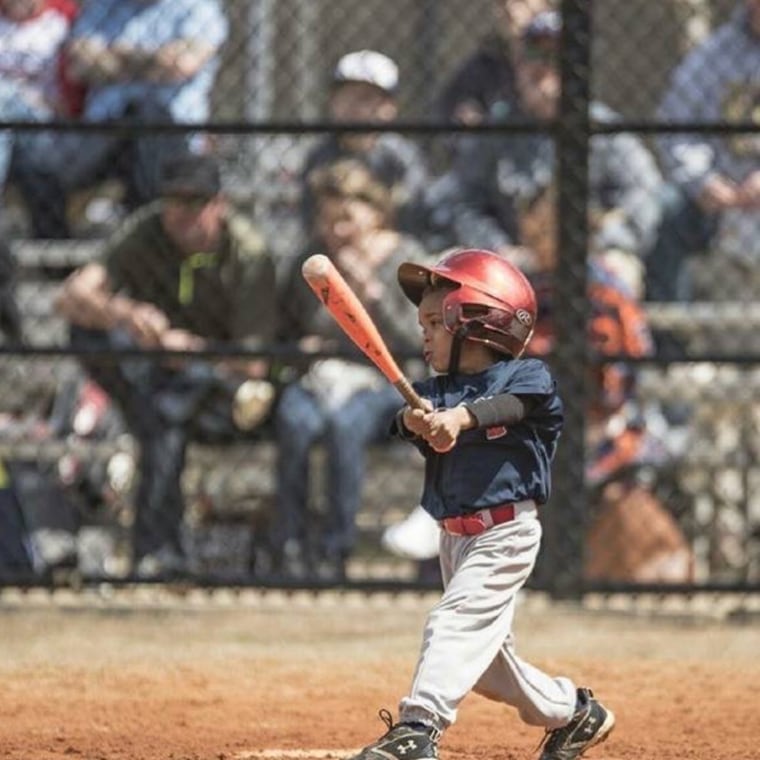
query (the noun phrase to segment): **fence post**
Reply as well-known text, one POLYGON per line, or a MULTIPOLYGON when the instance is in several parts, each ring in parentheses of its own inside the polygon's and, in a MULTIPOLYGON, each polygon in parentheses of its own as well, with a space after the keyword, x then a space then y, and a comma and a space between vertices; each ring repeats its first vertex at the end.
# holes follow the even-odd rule
POLYGON ((588 247, 588 179, 591 19, 591 0, 562 0, 563 31, 560 49, 562 92, 556 132, 558 187, 558 260, 553 308, 557 338, 554 360, 565 406, 566 420, 554 467, 555 490, 551 508, 546 511, 545 536, 548 566, 547 582, 553 598, 580 598, 583 591, 584 526, 587 504, 584 471, 586 340, 587 303, 586 296, 586 262, 588 247))

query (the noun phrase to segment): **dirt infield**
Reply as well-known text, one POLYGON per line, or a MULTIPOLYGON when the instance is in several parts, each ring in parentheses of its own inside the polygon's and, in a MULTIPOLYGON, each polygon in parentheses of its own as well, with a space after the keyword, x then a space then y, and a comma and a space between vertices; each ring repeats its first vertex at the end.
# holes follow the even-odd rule
MULTIPOLYGON (((186 596, 171 602, 107 599, 81 605, 77 598, 40 604, 0 601, 0 758, 11 760, 294 760, 343 757, 384 730, 375 713, 380 706, 393 709, 407 686, 415 660, 424 613, 436 597, 282 596, 274 594, 241 598, 217 593, 213 598, 186 596)), ((562 672, 592 686, 618 713, 618 727, 607 743, 589 752, 590 760, 754 760, 760 756, 757 685, 760 681, 760 627, 756 623, 732 624, 715 620, 654 620, 617 614, 587 612, 528 599, 518 612, 517 633, 520 654, 551 672, 562 672)), ((473 696, 465 700, 457 724, 446 734, 441 747, 442 760, 520 760, 534 757, 542 732, 522 725, 512 710, 473 696)))

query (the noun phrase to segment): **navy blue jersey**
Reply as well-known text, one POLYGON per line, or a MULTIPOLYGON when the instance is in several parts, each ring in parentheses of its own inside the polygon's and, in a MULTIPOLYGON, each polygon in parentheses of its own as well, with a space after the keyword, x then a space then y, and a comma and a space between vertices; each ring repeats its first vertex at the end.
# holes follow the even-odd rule
POLYGON ((550 467, 563 424, 563 410, 554 379, 545 363, 535 358, 499 361, 483 372, 471 375, 459 374, 437 376, 413 385, 420 395, 430 400, 435 408, 449 408, 481 398, 506 393, 531 397, 535 404, 525 419, 509 428, 502 426, 462 431, 453 450, 443 454, 437 453, 420 439, 417 443, 426 460, 424 489, 420 504, 437 520, 500 504, 533 499, 540 505, 548 500, 551 484, 550 467))

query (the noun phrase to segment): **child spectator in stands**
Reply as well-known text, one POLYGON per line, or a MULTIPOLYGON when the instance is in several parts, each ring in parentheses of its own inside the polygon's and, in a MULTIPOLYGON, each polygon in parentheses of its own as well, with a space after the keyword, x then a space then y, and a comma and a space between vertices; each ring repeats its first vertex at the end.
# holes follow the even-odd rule
MULTIPOLYGON (((415 234, 420 233, 424 225, 422 214, 421 198, 428 178, 427 164, 423 154, 413 142, 396 133, 377 133, 330 134, 317 144, 306 157, 302 174, 302 209, 304 228, 307 235, 311 229, 315 212, 315 203, 309 179, 315 170, 345 158, 352 158, 365 164, 372 172, 391 192, 393 204, 397 210, 396 223, 401 230, 415 234)), ((396 95, 399 83, 398 67, 394 61, 378 51, 361 50, 344 55, 338 62, 334 70, 328 106, 329 118, 336 123, 372 123, 389 124, 396 120, 398 113, 396 95)))
MULTIPOLYGON (((78 10, 76 3, 71 0, 0 0, 0 121, 48 121, 58 117, 74 115, 81 106, 80 95, 66 77, 62 48, 78 10)), ((0 135, 0 190, 5 187, 14 153, 22 155, 34 150, 35 133, 1 130, 0 135)))
POLYGON ((257 428, 266 412, 248 392, 252 382, 266 383, 269 370, 266 360, 229 359, 212 362, 192 359, 192 352, 217 348, 254 349, 269 345, 276 332, 275 268, 261 236, 244 217, 232 211, 222 191, 218 166, 210 156, 189 156, 166 162, 161 185, 161 200, 136 211, 107 242, 102 262, 85 265, 66 280, 58 298, 58 311, 71 323, 73 346, 104 351, 123 349, 180 351, 191 357, 163 359, 123 358, 117 362, 84 360, 88 372, 119 405, 127 425, 139 444, 140 452, 134 543, 135 571, 144 578, 185 571, 181 531, 184 503, 181 480, 189 438, 232 439, 257 428))
MULTIPOLYGON (((82 119, 91 122, 127 121, 137 124, 169 122, 196 124, 208 119, 211 90, 220 61, 218 53, 228 34, 228 25, 219 0, 87 0, 66 44, 66 55, 72 78, 87 87, 82 119)), ((66 202, 69 193, 115 174, 125 182, 126 206, 131 209, 156 197, 160 161, 168 156, 182 154, 190 137, 159 133, 138 138, 106 131, 102 132, 44 134, 48 147, 40 147, 20 165, 18 175, 30 210, 35 234, 39 237, 68 237, 66 202)))
POLYGON ((284 389, 275 418, 278 446, 278 507, 274 515, 271 538, 276 574, 299 579, 312 573, 325 580, 341 580, 355 539, 354 519, 359 506, 364 470, 364 450, 369 443, 385 436, 400 401, 397 392, 358 352, 315 297, 301 276, 301 265, 308 255, 318 250, 331 258, 365 305, 393 351, 412 351, 416 325, 416 312, 393 283, 399 262, 426 258, 418 241, 394 228, 392 194, 362 163, 346 159, 315 170, 309 178, 315 204, 312 240, 303 255, 294 264, 282 300, 284 340, 298 341, 304 350, 348 352, 357 358, 330 358, 313 361, 303 376, 284 389), (326 454, 325 524, 317 530, 310 529, 309 516, 310 451, 317 442, 324 443, 326 454))

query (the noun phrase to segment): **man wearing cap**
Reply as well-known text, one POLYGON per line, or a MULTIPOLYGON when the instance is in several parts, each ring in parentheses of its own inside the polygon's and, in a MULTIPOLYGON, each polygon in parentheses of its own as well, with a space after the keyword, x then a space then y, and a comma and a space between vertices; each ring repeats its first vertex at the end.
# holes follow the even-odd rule
MULTIPOLYGON (((309 186, 309 178, 314 170, 347 158, 359 160, 369 168, 378 180, 391 190, 397 224, 405 232, 420 233, 424 225, 422 198, 429 176, 426 160, 416 144, 396 133, 366 133, 331 134, 315 146, 306 157, 302 174, 302 205, 303 227, 306 234, 311 229, 315 210, 315 202, 309 186)), ((396 97, 399 81, 398 67, 392 59, 382 53, 371 50, 360 50, 343 55, 334 69, 328 103, 329 118, 336 123, 369 123, 390 124, 398 117, 398 107, 396 97)))
POLYGON ((184 508, 180 482, 188 440, 195 434, 225 438, 256 426, 261 419, 243 418, 233 402, 248 394, 251 382, 265 380, 269 367, 263 359, 205 362, 186 357, 187 353, 228 347, 254 350, 271 343, 276 331, 275 268, 262 238, 246 219, 232 211, 222 193, 218 166, 212 157, 187 156, 174 159, 163 167, 160 200, 136 211, 107 242, 101 262, 86 265, 66 279, 57 298, 57 310, 70 322, 72 345, 89 349, 139 349, 183 352, 183 358, 166 359, 124 358, 117 362, 85 360, 86 369, 116 401, 140 447, 140 483, 136 498, 134 557, 137 574, 149 576, 183 569, 180 529, 184 508))
POLYGON ((444 85, 439 96, 437 105, 440 118, 448 122, 473 126, 486 120, 500 121, 509 114, 517 97, 514 70, 514 60, 518 53, 521 34, 534 16, 556 5, 556 0, 491 0, 493 24, 473 52, 461 61, 444 85))
MULTIPOLYGON (((555 142, 542 132, 502 138, 475 135, 462 138, 462 149, 452 171, 452 196, 446 200, 454 240, 500 252, 528 274, 537 274, 553 269, 556 250, 555 187, 555 142)), ((589 164, 591 251, 615 267, 634 292, 639 293, 643 285, 643 261, 654 242, 660 218, 659 192, 663 183, 653 155, 636 135, 622 133, 596 136, 592 139, 589 164)), ((518 97, 508 118, 547 124, 557 117, 561 87, 558 57, 561 17, 555 10, 538 13, 524 29, 515 63, 515 79, 518 97)), ((601 102, 592 102, 591 117, 598 122, 613 122, 618 116, 601 102)))

